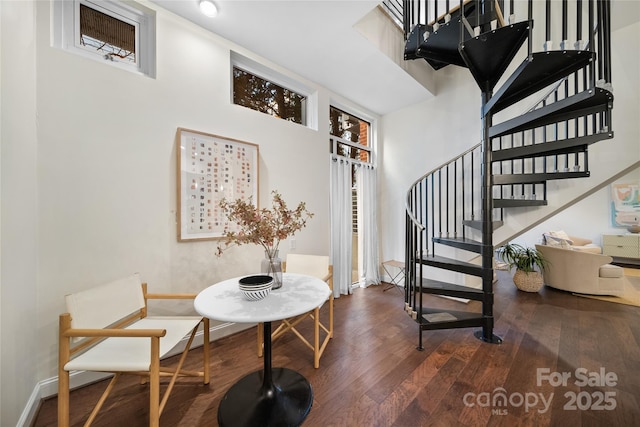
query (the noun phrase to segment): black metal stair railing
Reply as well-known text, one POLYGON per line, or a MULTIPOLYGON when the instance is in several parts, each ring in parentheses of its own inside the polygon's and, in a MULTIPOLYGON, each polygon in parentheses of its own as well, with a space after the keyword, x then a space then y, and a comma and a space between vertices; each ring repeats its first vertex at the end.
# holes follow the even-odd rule
POLYGON ((451 283, 447 287, 445 282, 428 279, 424 269, 433 266, 446 269, 452 272, 477 276, 483 276, 482 267, 463 261, 455 261, 456 252, 461 251, 469 252, 469 258, 482 250, 481 241, 477 240, 477 233, 465 226, 466 220, 474 221, 481 210, 481 201, 478 195, 481 183, 480 178, 481 145, 479 144, 421 177, 411 187, 406 196, 406 266, 405 309, 415 319, 422 319, 424 314, 423 293, 433 293, 482 300, 482 292, 451 283), (428 286, 438 284, 440 292, 429 292, 428 286))
MULTIPOLYGON (((406 209, 410 223, 425 233, 428 239, 436 237, 466 237, 467 233, 463 225, 463 220, 468 218, 473 219, 478 211, 477 200, 479 171, 480 143, 422 176, 412 184, 406 198, 406 209)), ((432 241, 430 246, 426 245, 421 248, 422 253, 435 254, 435 245, 432 241)))
MULTIPOLYGON (((403 28, 407 42, 405 48, 405 59, 424 58, 436 69, 452 64, 469 67, 460 57, 461 44, 480 39, 479 34, 483 34, 483 38, 491 36, 497 29, 516 26, 518 22, 530 23, 526 57, 528 62, 535 62, 539 65, 528 69, 544 67, 552 63, 553 67, 534 81, 525 72, 522 81, 526 85, 521 88, 531 94, 562 78, 551 71, 566 73, 565 66, 571 71, 572 66, 582 68, 583 64, 573 58, 572 51, 588 51, 594 53, 593 60, 584 54, 585 61, 592 62, 589 66, 589 77, 592 81, 611 82, 610 59, 610 0, 565 0, 559 1, 545 0, 511 1, 497 0, 403 0, 403 28), (440 56, 450 59, 455 57, 459 60, 437 61, 440 56), (550 55, 556 45, 558 54, 550 55), (603 31, 592 31, 597 25, 603 31)), ((513 92, 515 103, 527 96, 522 92, 513 92)), ((493 108, 499 96, 489 102, 488 107, 493 108)), ((489 51, 494 54, 486 57, 494 57, 496 52, 489 51)), ((513 75, 518 76, 518 69, 513 75)))
MULTIPOLYGON (((528 113, 534 118, 532 126, 523 115, 492 126, 490 130, 494 180, 494 197, 498 200, 493 206, 512 206, 517 199, 521 205, 544 204, 546 199, 546 180, 588 176, 588 145, 606 138, 612 138, 610 108, 602 108, 602 101, 594 98, 603 97, 610 102, 610 68, 609 1, 574 1, 572 8, 566 0, 562 4, 561 46, 564 51, 554 59, 554 66, 543 74, 546 78, 532 82, 526 67, 520 67, 502 86, 503 94, 499 91, 485 104, 485 111, 491 108, 498 113, 517 101, 561 78, 560 83, 528 113), (565 50, 570 46, 568 22, 575 17, 574 51, 565 50), (555 104, 557 110, 554 115, 544 111, 555 104), (582 105, 573 102, 582 96, 582 105), (561 108, 563 104, 569 104, 568 108, 561 108), (604 59, 596 62, 598 55, 604 59), (537 111, 540 117, 535 121, 537 111), (570 8, 575 15, 571 17, 570 8), (598 31, 601 26, 605 31, 598 31)), ((512 1, 489 2, 477 0, 462 1, 451 9, 449 1, 412 1, 404 0, 405 31, 407 36, 418 26, 422 25, 436 32, 457 13, 462 21, 493 27, 504 24, 504 15, 511 24, 518 15, 543 22, 538 27, 544 29, 544 45, 546 50, 552 46, 551 1, 526 2, 524 8, 516 9, 519 5, 512 1), (481 18, 478 12, 488 9, 487 17, 481 18), (545 10, 536 12, 534 5, 538 7, 545 10)), ((550 56, 542 52, 533 52, 533 33, 529 38, 527 58, 522 65, 529 65, 533 62, 545 64, 541 59, 550 56)))
MULTIPOLYGON (((565 113, 564 120, 559 121, 557 116, 545 116, 544 120, 550 124, 513 133, 506 131, 492 139, 493 162, 494 206, 507 207, 512 200, 528 200, 530 206, 546 204, 547 193, 546 180, 589 177, 588 145, 614 136, 610 126, 611 120, 611 108, 602 109, 602 105, 595 102, 592 93, 600 93, 611 103, 610 84, 605 84, 603 79, 596 83, 592 65, 593 60, 589 59, 589 67, 577 68, 576 64, 585 65, 580 61, 573 61, 574 72, 565 76, 543 94, 542 99, 525 113, 531 114, 538 110, 543 111, 547 106, 558 105, 563 101, 585 94, 585 106, 578 110, 573 103, 571 114, 565 113)), ((575 46, 581 46, 586 50, 576 51, 576 55, 587 52, 590 42, 576 41, 575 46)), ((566 24, 563 29, 563 39, 566 39, 566 24)), ((597 24, 592 34, 598 34, 597 24)))
MULTIPOLYGON (((505 2, 501 0, 421 1, 404 0, 405 59, 425 59, 436 71, 451 64, 469 68, 481 91, 483 142, 419 178, 408 190, 406 202, 406 268, 405 309, 421 325, 419 330, 482 326, 482 334, 477 337, 490 342, 501 342, 493 333, 492 253, 492 232, 503 221, 505 208, 535 206, 547 204, 547 180, 589 177, 588 147, 592 144, 613 137, 611 112, 613 100, 610 65, 610 0, 598 0, 505 2), (454 313, 450 319, 423 306, 424 293, 468 298, 482 302, 482 313, 454 313), (434 269, 442 270, 482 278, 482 291, 472 290, 460 285, 434 278, 434 269), (464 261, 480 253, 483 262, 480 266, 464 261), (535 97, 539 100, 530 108, 522 110, 521 105, 535 97), (526 51, 519 65, 513 65, 520 50, 526 51), (510 74, 503 78, 501 74, 510 69, 510 74), (526 49, 519 48, 527 41, 526 49), (534 46, 543 48, 534 52, 534 46)), ((419 349, 423 345, 420 332, 419 349)))
POLYGON ((383 10, 385 10, 396 24, 398 24, 402 29, 403 25, 403 0, 382 0, 382 4, 383 10))

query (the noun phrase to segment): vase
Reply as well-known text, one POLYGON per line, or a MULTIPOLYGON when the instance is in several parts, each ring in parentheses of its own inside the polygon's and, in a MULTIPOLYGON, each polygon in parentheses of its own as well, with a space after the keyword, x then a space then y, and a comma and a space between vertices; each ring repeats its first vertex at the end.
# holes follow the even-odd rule
POLYGON ((273 250, 271 251, 265 250, 265 258, 261 262, 261 273, 267 274, 273 278, 273 284, 272 289, 279 289, 282 285, 282 261, 278 255, 278 250, 273 250))

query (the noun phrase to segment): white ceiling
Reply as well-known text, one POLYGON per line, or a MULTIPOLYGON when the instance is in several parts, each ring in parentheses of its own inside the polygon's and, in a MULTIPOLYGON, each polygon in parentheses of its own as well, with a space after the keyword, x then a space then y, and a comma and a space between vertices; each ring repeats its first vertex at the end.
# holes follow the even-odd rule
POLYGON ((207 18, 199 12, 198 0, 151 0, 156 4, 305 78, 316 83, 349 100, 377 114, 385 114, 429 98, 430 93, 353 28, 357 22, 378 5, 380 1, 366 0, 291 0, 281 1, 261 0, 216 0, 219 12, 215 18, 207 18))

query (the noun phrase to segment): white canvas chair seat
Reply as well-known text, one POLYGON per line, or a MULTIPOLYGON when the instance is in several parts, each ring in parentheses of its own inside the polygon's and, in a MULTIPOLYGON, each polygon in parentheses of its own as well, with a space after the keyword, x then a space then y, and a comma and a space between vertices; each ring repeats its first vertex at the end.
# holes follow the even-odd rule
POLYGON ((209 320, 200 316, 147 316, 147 300, 194 299, 196 294, 149 294, 145 283, 141 283, 139 275, 135 275, 65 297, 68 312, 60 315, 58 395, 58 427, 69 427, 69 371, 113 372, 114 376, 86 421, 85 427, 92 423, 121 374, 134 374, 143 376, 143 382, 149 381, 149 426, 159 426, 159 418, 176 381, 179 376, 202 377, 204 384, 209 384, 209 320), (203 371, 185 371, 182 367, 200 324, 204 326, 203 371), (189 337, 176 367, 160 367, 160 360, 185 339, 189 337), (170 376, 170 380, 160 401, 160 377, 170 376))
MULTIPOLYGON (((286 260, 283 264, 283 271, 314 276, 327 282, 331 290, 331 294, 328 300, 313 310, 298 316, 282 320, 278 327, 272 332, 271 339, 273 341, 288 332, 292 332, 313 352, 314 362, 314 368, 318 368, 320 358, 333 335, 333 286, 332 267, 329 263, 329 257, 312 255, 296 254, 288 254, 286 260), (311 319, 314 325, 312 342, 296 328, 304 319, 311 319), (328 319, 326 324, 320 321, 320 310, 324 305, 328 305, 328 319)), ((258 324, 258 355, 262 357, 264 340, 262 324, 258 324)))
MULTIPOLYGON (((150 344, 150 339, 143 339, 127 337, 112 337, 99 343, 90 349, 65 364, 64 368, 66 371, 79 370, 102 372, 128 372, 149 371, 151 363, 150 344), (126 357, 121 356, 126 353, 126 357)), ((160 341, 159 353, 160 359, 165 356, 202 321, 202 317, 147 317, 123 329, 163 329, 167 332, 160 341), (172 323, 170 328, 166 329, 168 321, 172 323)))

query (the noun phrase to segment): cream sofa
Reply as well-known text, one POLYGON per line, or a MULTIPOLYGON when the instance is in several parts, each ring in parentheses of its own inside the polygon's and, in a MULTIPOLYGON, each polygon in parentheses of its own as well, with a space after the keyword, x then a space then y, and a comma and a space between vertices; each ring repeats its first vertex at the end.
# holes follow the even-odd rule
POLYGON ((610 256, 570 249, 545 245, 536 245, 536 249, 543 255, 548 262, 548 267, 543 271, 544 282, 547 286, 576 293, 600 295, 622 295, 625 283, 624 270, 620 267, 611 265, 612 258, 610 256))

